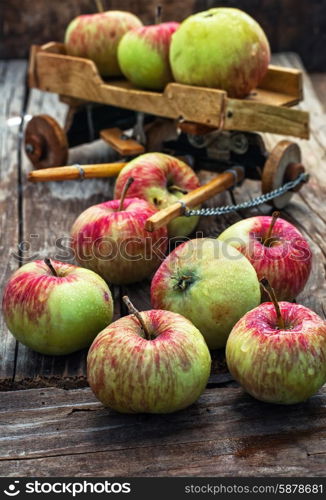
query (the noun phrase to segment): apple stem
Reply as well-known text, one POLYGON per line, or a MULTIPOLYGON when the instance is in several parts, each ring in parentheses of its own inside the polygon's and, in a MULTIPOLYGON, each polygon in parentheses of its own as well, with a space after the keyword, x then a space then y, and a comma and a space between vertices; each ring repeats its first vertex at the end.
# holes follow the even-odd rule
POLYGON ((266 244, 270 240, 272 235, 273 229, 277 220, 280 215, 280 212, 278 211, 274 211, 272 215, 272 219, 263 243, 266 244))
POLYGON ((48 267, 53 275, 53 276, 58 277, 58 275, 49 258, 45 258, 44 261, 44 262, 48 267))
POLYGON ((181 277, 177 278, 177 282, 174 286, 173 288, 177 290, 185 291, 189 285, 193 282, 193 278, 192 276, 182 275, 181 277))
POLYGON ((263 277, 260 281, 260 283, 263 288, 270 298, 275 308, 276 313, 277 317, 277 327, 280 329, 285 329, 285 323, 280 310, 279 304, 276 297, 274 290, 267 279, 263 277))
POLYGON ((128 309, 130 313, 135 315, 141 325, 142 328, 145 334, 145 338, 148 340, 151 340, 151 335, 141 314, 135 307, 130 300, 128 296, 123 296, 123 300, 128 309))
POLYGON ((123 206, 126 195, 129 188, 134 181, 134 179, 135 178, 129 177, 124 186, 120 197, 119 209, 117 210, 121 211, 123 210, 123 206))
POLYGON ((177 191, 182 193, 183 194, 187 194, 188 192, 189 191, 185 189, 180 187, 181 186, 176 185, 172 185, 168 187, 169 191, 177 191))
POLYGON ((155 24, 160 24, 162 20, 162 7, 161 5, 157 5, 155 9, 155 24))
POLYGON ((95 0, 96 7, 98 12, 104 12, 104 7, 102 1, 103 0, 95 0))

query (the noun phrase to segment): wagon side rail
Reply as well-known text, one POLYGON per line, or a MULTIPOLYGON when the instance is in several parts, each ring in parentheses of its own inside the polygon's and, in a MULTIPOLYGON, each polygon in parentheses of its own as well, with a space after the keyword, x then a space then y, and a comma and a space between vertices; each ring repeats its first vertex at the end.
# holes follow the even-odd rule
POLYGON ((107 82, 102 79, 93 61, 83 58, 66 56, 64 44, 52 42, 43 46, 35 46, 31 48, 29 71, 29 85, 38 89, 56 93, 62 96, 90 102, 96 102, 147 113, 163 117, 229 130, 267 132, 309 139, 309 112, 288 108, 302 100, 302 76, 300 70, 286 69, 271 65, 265 78, 259 88, 255 89, 247 99, 230 99, 224 90, 191 86, 172 82, 167 85, 162 93, 137 89, 125 80, 120 81, 114 80, 107 82))

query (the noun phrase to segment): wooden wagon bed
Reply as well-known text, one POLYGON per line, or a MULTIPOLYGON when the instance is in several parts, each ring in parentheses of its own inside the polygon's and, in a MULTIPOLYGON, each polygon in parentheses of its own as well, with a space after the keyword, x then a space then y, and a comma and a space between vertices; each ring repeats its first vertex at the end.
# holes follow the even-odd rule
MULTIPOLYGON (((207 389, 197 403, 187 410, 168 416, 122 416, 103 408, 95 399, 86 385, 85 372, 85 352, 58 358, 41 356, 16 343, 0 317, 0 423, 3 429, 0 456, 0 475, 73 475, 77 473, 87 475, 279 475, 324 475, 326 462, 326 388, 304 404, 286 408, 262 404, 247 396, 231 379, 225 367, 223 352, 213 353, 213 370, 207 389)), ((90 205, 107 200, 112 190, 112 181, 95 179, 82 182, 32 184, 26 183, 26 176, 31 167, 22 150, 22 133, 21 116, 48 113, 63 124, 67 106, 58 101, 57 95, 28 89, 26 85, 27 61, 2 61, 0 65, 0 93, 2 100, 0 111, 0 215, 1 252, 0 269, 1 290, 10 275, 23 261, 38 257, 67 255, 67 238, 73 221, 80 212, 90 205), (58 255, 58 244, 62 247, 58 255)), ((297 300, 326 317, 326 286, 325 282, 326 242, 326 121, 325 110, 313 87, 311 80, 304 74, 305 101, 298 107, 311 112, 311 141, 300 140, 305 165, 312 176, 310 182, 294 195, 283 216, 298 227, 308 239, 314 254, 313 271, 308 284, 297 300)), ((271 211, 269 206, 224 216, 202 218, 197 230, 214 237, 228 225, 242 218, 271 211)), ((148 282, 130 287, 114 287, 116 317, 124 313, 120 297, 126 292, 140 309, 149 308, 148 282)), ((233 193, 237 203, 261 192, 256 181, 247 181, 233 193)), ((302 68, 298 59, 294 54, 282 54, 275 57, 274 64, 302 68)), ((208 202, 212 206, 230 202, 230 193, 225 193, 208 202)), ((263 138, 270 149, 280 138, 267 133, 263 138)), ((326 97, 324 76, 317 81, 321 98, 326 97)), ((200 172, 201 179, 207 181, 213 173, 200 172)))

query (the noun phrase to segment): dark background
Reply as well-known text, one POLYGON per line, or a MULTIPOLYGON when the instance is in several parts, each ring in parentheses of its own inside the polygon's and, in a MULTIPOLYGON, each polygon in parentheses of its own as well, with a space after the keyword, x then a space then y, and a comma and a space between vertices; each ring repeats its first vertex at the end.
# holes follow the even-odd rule
MULTIPOLYGON (((149 0, 103 0, 104 9, 115 9, 131 11, 142 19, 145 24, 153 23, 155 4, 160 3, 163 7, 163 20, 175 20, 180 21, 192 13, 215 6, 228 6, 237 7, 249 13, 261 24, 269 39, 274 52, 285 51, 294 51, 300 54, 308 71, 326 71, 326 0, 226 0, 222 1, 212 0, 164 0, 160 2, 149 0)), ((30 44, 41 44, 52 40, 59 41, 63 40, 65 28, 71 19, 78 14, 96 12, 95 0, 0 0, 0 58, 27 58, 30 44)))

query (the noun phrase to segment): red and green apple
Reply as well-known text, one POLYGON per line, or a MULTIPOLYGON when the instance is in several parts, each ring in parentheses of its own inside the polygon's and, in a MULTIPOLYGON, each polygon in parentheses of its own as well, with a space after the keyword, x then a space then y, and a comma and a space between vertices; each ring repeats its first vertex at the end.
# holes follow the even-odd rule
POLYGON ((77 262, 81 265, 96 272, 108 282, 115 284, 128 284, 140 281, 151 275, 159 266, 164 258, 168 243, 167 231, 165 227, 151 233, 145 230, 146 220, 155 213, 156 209, 143 199, 134 197, 124 198, 133 178, 128 176, 121 194, 121 199, 116 199, 92 206, 81 213, 74 223, 71 232, 72 246, 77 262))
POLYGON ((120 41, 118 49, 118 61, 123 74, 129 80, 137 87, 147 89, 160 90, 164 88, 167 83, 173 80, 169 60, 169 48, 172 35, 180 25, 175 22, 167 22, 159 24, 135 28, 127 32, 120 41))
POLYGON ((228 368, 233 376, 249 394, 262 401, 280 404, 291 404, 305 401, 323 386, 326 381, 326 322, 314 312, 302 305, 283 301, 278 303, 273 295, 273 302, 266 302, 244 315, 234 327, 228 339, 226 347, 226 357, 228 368))
POLYGON ((45 259, 45 261, 39 260, 25 264, 12 275, 5 288, 3 297, 2 308, 5 321, 9 329, 16 339, 30 348, 43 354, 54 355, 68 354, 89 346, 99 332, 111 322, 113 313, 113 303, 111 293, 109 288, 102 278, 93 272, 70 264, 53 260, 45 259))
MULTIPOLYGON (((161 153, 147 153, 137 157, 126 165, 120 173, 117 179, 115 187, 114 198, 120 198, 123 187, 130 176, 132 176, 134 181, 128 192, 130 196, 138 197, 147 200, 157 210, 162 209, 177 201, 185 194, 199 187, 199 181, 195 173, 187 164, 180 160, 169 155, 161 153)), ((195 228, 199 219, 198 217, 187 217, 181 216, 171 221, 168 225, 168 232, 170 237, 183 236, 189 235, 195 228)))
POLYGON ((72 20, 66 29, 65 38, 65 43, 67 54, 73 56, 88 58, 94 61, 101 75, 107 77, 119 76, 122 74, 119 66, 117 54, 118 46, 121 39, 126 32, 134 28, 142 26, 141 21, 134 15, 128 12, 120 11, 108 11, 93 14, 81 15, 72 20))
POLYGON ((270 59, 270 50, 268 41, 264 32, 258 23, 246 13, 238 9, 220 7, 197 13, 184 20, 172 38, 170 49, 170 62, 173 75, 176 81, 184 84, 218 88, 227 91, 228 95, 232 97, 243 98, 260 83, 266 73, 270 59))
POLYGON ((299 231, 291 224, 282 218, 278 218, 279 212, 274 212, 273 216, 257 216, 239 221, 222 232, 218 239, 234 247, 246 256, 255 268, 259 279, 266 277, 274 290, 278 300, 292 301, 303 289, 308 279, 311 270, 312 254, 309 244, 299 231))
POLYGON ((87 375, 90 386, 97 398, 106 406, 123 413, 168 413, 180 410, 194 403, 206 387, 210 372, 211 360, 209 352, 202 335, 190 321, 178 314, 162 310, 150 310, 139 313, 127 302, 132 314, 118 319, 96 337, 89 351, 87 359, 87 375))

